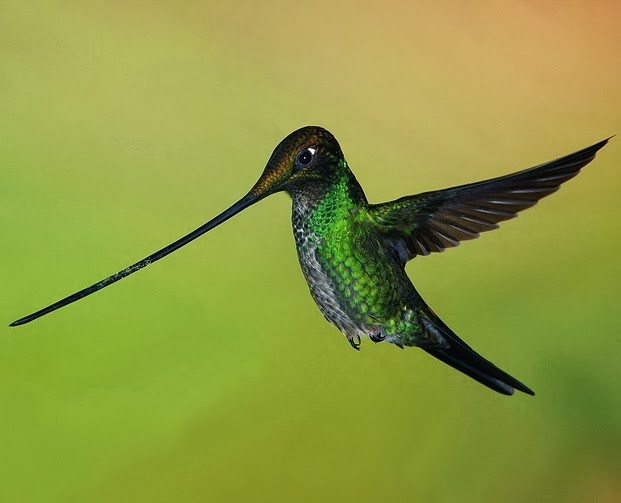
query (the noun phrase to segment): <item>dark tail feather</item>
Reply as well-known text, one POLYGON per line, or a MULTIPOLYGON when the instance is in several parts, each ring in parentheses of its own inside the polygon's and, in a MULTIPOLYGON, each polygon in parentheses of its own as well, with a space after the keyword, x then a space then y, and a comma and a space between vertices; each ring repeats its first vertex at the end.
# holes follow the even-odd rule
POLYGON ((429 354, 449 365, 497 392, 507 395, 512 395, 515 389, 530 395, 535 394, 532 390, 516 379, 500 369, 477 353, 456 335, 438 318, 434 316, 434 322, 425 320, 426 327, 429 331, 438 333, 447 343, 448 347, 437 346, 433 347, 420 347, 429 354))

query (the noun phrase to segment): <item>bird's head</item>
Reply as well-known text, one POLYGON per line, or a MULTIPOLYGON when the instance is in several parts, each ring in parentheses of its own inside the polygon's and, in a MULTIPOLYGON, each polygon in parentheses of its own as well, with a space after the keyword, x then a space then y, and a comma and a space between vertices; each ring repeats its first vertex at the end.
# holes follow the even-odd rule
POLYGON ((325 180, 330 178, 333 173, 344 166, 344 156, 336 139, 329 131, 317 126, 306 126, 293 132, 280 142, 271 155, 261 176, 247 196, 260 199, 279 191, 295 192, 302 189, 309 183, 325 180))

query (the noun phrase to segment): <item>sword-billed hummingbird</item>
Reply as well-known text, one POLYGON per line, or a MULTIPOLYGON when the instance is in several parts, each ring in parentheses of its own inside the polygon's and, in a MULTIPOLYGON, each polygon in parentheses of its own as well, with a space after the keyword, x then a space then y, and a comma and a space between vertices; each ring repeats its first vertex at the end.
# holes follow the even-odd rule
POLYGON ((11 326, 22 325, 91 294, 164 257, 217 226, 251 205, 276 192, 287 191, 293 198, 292 223, 299 261, 313 298, 326 319, 340 330, 355 349, 359 349, 361 337, 367 336, 374 342, 386 341, 401 347, 416 346, 495 391, 509 395, 516 389, 533 396, 532 390, 478 354, 455 334, 425 303, 405 272, 405 264, 414 257, 442 251, 498 227, 499 222, 515 217, 517 213, 536 204, 540 199, 554 192, 592 160, 608 139, 569 155, 510 175, 442 190, 422 193, 379 204, 369 204, 361 187, 349 168, 338 142, 331 133, 321 127, 306 126, 290 134, 274 150, 260 178, 248 193, 229 208, 194 231, 129 267, 95 284, 14 322, 11 326))

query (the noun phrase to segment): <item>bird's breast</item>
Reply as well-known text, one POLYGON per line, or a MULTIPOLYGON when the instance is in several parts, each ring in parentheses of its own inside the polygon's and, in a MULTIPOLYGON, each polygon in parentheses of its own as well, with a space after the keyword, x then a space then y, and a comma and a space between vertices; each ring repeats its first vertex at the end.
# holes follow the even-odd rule
POLYGON ((380 333, 384 324, 401 313, 404 306, 404 292, 410 283, 401 265, 389 251, 382 239, 374 234, 354 216, 348 219, 347 214, 329 225, 317 228, 307 207, 294 204, 292 223, 299 261, 313 298, 326 318, 350 338, 365 334, 370 335, 380 333))

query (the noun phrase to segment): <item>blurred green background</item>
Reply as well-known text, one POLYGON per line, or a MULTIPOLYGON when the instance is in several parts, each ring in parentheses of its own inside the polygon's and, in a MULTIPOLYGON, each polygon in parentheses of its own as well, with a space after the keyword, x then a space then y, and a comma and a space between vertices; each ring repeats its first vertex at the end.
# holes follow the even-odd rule
MULTIPOLYGON (((536 390, 537 397, 497 395, 419 351, 367 343, 356 353, 315 308, 298 266, 290 226, 290 202, 285 194, 270 198, 162 262, 82 302, 26 326, 0 331, 0 502, 409 501, 523 501, 604 502, 621 501, 620 238, 621 139, 615 138, 575 181, 498 231, 447 253, 412 262, 407 268, 426 300, 455 331, 486 356, 536 390)), ((621 131, 621 10, 614 0, 594 2, 308 2, 65 1, 37 2, 0 2, 0 216, 2 227, 0 317, 3 325, 120 269, 203 223, 245 193, 259 176, 274 146, 290 131, 307 124, 322 124, 336 135, 371 202, 506 174, 571 152, 621 131)))

